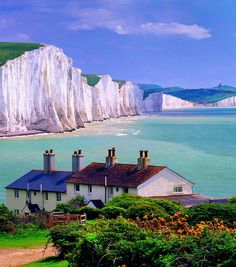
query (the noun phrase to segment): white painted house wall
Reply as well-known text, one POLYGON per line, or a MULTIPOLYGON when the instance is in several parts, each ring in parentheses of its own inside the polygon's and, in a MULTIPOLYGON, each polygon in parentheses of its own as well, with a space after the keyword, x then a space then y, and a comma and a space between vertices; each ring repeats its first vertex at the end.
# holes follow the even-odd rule
POLYGON ((170 169, 166 168, 142 184, 137 187, 137 194, 141 196, 145 196, 149 197, 156 196, 163 196, 179 194, 192 194, 192 183, 181 176, 170 170, 170 169), (173 192, 174 185, 175 186, 182 186, 183 190, 182 192, 173 192))

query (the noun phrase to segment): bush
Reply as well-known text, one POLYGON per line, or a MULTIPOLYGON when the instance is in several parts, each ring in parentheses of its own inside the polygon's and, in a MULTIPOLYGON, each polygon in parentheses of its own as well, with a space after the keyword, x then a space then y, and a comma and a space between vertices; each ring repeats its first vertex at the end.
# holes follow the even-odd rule
POLYGON ((236 219, 236 205, 234 204, 220 204, 208 203, 204 203, 199 205, 191 207, 188 211, 189 219, 188 218, 189 223, 193 225, 200 222, 201 221, 213 221, 215 217, 216 218, 219 218, 217 219, 222 220, 227 223, 233 223, 236 219))
POLYGON ((10 221, 7 217, 1 216, 0 217, 0 233, 15 233, 16 231, 16 227, 14 223, 10 221))
POLYGON ((12 218, 13 216, 13 212, 8 209, 7 206, 6 206, 3 204, 1 204, 0 207, 0 216, 3 216, 7 218, 12 218))
POLYGON ((230 204, 236 204, 236 196, 233 196, 230 200, 230 204))
POLYGON ((72 199, 67 203, 70 205, 74 208, 79 208, 85 204, 84 196, 78 195, 74 198, 72 199))
POLYGON ((74 207, 68 203, 59 203, 53 211, 58 212, 68 213, 73 214, 77 214, 79 213, 79 209, 74 207))
POLYGON ((61 257, 65 257, 68 253, 74 249, 76 243, 80 241, 80 234, 84 227, 81 225, 77 223, 70 223, 68 224, 58 225, 54 227, 50 230, 50 240, 53 244, 58 250, 59 252, 61 257))
POLYGON ((131 207, 127 209, 126 216, 128 218, 132 219, 136 219, 137 217, 142 218, 146 215, 149 219, 153 215, 156 217, 167 217, 168 215, 168 214, 164 212, 161 208, 154 206, 156 205, 141 204, 137 204, 139 205, 131 206, 131 207))
POLYGON ((80 207, 79 212, 80 214, 84 214, 84 212, 87 216, 87 219, 90 220, 97 219, 99 217, 100 211, 99 209, 94 208, 87 206, 85 206, 81 208, 80 207))
POLYGON ((102 216, 103 215, 105 218, 110 219, 115 219, 119 216, 121 216, 125 217, 126 215, 126 210, 124 208, 118 207, 113 206, 115 207, 106 206, 108 207, 105 207, 100 210, 102 216))

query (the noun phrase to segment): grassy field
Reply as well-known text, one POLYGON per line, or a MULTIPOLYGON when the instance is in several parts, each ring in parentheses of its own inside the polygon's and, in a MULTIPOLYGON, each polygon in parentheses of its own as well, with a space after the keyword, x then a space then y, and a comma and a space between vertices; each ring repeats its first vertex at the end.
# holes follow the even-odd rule
POLYGON ((32 228, 34 229, 30 229, 22 230, 15 234, 0 234, 0 248, 32 248, 44 245, 47 243, 48 237, 48 231, 46 230, 39 230, 32 228))
POLYGON ((10 60, 20 56, 21 55, 25 52, 28 51, 39 48, 39 47, 43 46, 42 44, 34 43, 16 43, 4 42, 0 42, 0 66, 4 64, 7 60, 10 60))
POLYGON ((82 74, 82 76, 87 78, 87 81, 88 85, 93 86, 94 86, 99 82, 101 78, 98 76, 94 74, 82 74))
POLYGON ((66 267, 68 266, 68 262, 64 260, 60 260, 59 258, 55 257, 48 257, 47 259, 40 261, 27 264, 26 265, 22 265, 22 267, 47 267, 45 266, 54 267, 66 267))

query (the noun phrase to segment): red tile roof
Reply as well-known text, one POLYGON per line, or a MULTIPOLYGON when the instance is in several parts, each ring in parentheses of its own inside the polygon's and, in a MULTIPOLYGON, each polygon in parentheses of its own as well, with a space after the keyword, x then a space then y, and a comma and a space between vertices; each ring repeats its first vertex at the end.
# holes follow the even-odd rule
POLYGON ((70 183, 85 184, 98 185, 105 185, 105 175, 107 178, 107 185, 112 186, 129 187, 134 188, 143 183, 167 167, 163 166, 149 166, 146 168, 137 171, 137 164, 116 164, 110 168, 106 168, 104 163, 93 162, 86 167, 82 170, 74 175, 65 182, 70 183))

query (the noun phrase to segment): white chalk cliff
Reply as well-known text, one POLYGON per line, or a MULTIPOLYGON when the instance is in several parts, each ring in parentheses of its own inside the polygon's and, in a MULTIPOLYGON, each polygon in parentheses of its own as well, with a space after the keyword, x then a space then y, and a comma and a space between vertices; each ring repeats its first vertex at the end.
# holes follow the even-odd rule
POLYGON ((234 97, 230 97, 223 100, 219 101, 215 103, 213 103, 213 106, 218 107, 236 107, 236 96, 232 96, 234 97))
POLYGON ((81 77, 81 70, 73 67, 72 60, 65 55, 61 49, 51 45, 46 45, 41 48, 26 52, 21 56, 12 60, 7 61, 0 69, 0 133, 15 132, 33 130, 42 130, 50 132, 57 132, 67 130, 71 130, 83 126, 85 122, 138 114, 142 113, 143 103, 143 91, 135 84, 128 81, 119 88, 118 83, 114 82, 110 76, 106 75, 102 75, 100 81, 93 87, 89 86, 85 77, 81 77))
POLYGON ((194 103, 184 100, 181 99, 171 95, 163 94, 162 101, 162 108, 163 110, 168 109, 188 108, 190 108, 194 107, 194 103))

